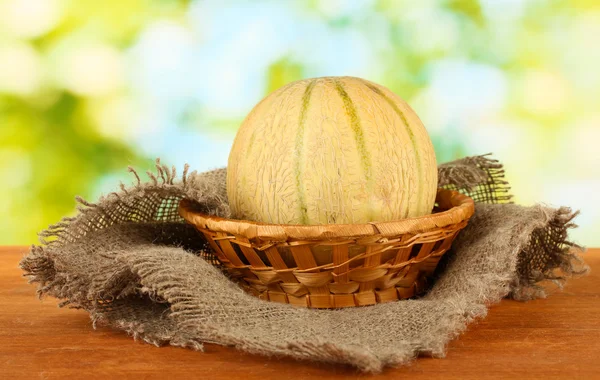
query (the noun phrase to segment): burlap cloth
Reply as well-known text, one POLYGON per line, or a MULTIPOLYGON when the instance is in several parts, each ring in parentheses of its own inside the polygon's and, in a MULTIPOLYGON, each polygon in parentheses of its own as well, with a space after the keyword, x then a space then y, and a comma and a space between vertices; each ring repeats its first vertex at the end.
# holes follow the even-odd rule
POLYGON ((233 346, 246 352, 352 365, 366 372, 377 372, 388 366, 402 366, 420 354, 443 356, 446 344, 476 318, 485 316, 487 306, 507 296, 522 300, 545 295, 538 282, 547 278, 560 284, 566 277, 588 270, 577 254, 582 250, 567 240, 567 230, 575 225, 570 221, 577 215, 567 208, 552 208, 539 205, 527 207, 511 204, 502 166, 486 156, 476 156, 441 165, 439 169, 439 185, 464 191, 477 201, 476 211, 468 226, 460 234, 438 269, 433 287, 423 298, 364 307, 335 310, 315 310, 262 301, 247 294, 221 272, 209 252, 197 254, 204 246, 201 236, 178 215, 177 206, 181 198, 196 199, 207 213, 228 216, 225 186, 225 169, 200 174, 184 172, 179 180, 174 170, 158 163, 156 173, 149 173, 149 182, 142 182, 134 170, 137 184, 101 198, 95 204, 79 199, 79 215, 65 219, 41 233, 42 245, 33 247, 20 264, 29 280, 39 284, 38 293, 62 299, 61 306, 87 309, 95 326, 101 324, 126 331, 134 337, 156 345, 168 344, 202 350, 204 342, 233 346))

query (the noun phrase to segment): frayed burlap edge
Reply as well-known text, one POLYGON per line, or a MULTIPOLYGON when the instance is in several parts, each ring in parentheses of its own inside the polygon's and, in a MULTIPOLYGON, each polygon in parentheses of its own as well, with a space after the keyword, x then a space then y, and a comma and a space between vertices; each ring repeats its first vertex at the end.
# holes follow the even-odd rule
POLYGON ((539 284, 547 280, 551 281, 562 290, 567 278, 589 274, 590 269, 580 256, 585 252, 585 248, 568 240, 568 230, 578 227, 573 221, 580 211, 573 212, 569 207, 560 207, 553 212, 545 214, 547 221, 533 231, 526 247, 519 253, 515 279, 512 284, 509 296, 514 299, 524 301, 537 298, 545 298, 547 295, 545 289, 539 284), (545 252, 541 258, 539 252, 545 252))
POLYGON ((502 164, 497 160, 490 157, 491 153, 483 155, 468 157, 440 165, 438 169, 438 185, 445 188, 459 191, 471 197, 476 203, 511 203, 513 197, 510 193, 510 187, 508 183, 505 179, 505 171, 502 164))

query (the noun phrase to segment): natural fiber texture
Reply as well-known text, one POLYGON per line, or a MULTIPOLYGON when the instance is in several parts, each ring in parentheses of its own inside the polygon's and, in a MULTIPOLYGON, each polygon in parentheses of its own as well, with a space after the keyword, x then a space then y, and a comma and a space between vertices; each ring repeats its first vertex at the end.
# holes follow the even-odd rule
POLYGON ((194 255, 203 245, 200 235, 177 215, 177 203, 183 198, 197 200, 205 213, 229 217, 224 188, 225 170, 198 175, 184 173, 182 181, 175 181, 175 171, 161 165, 148 183, 138 180, 135 186, 107 196, 93 204, 80 200, 80 213, 42 232, 43 245, 33 247, 20 264, 29 280, 39 284, 38 293, 62 299, 62 305, 87 309, 95 325, 100 323, 124 330, 136 338, 158 345, 168 344, 201 350, 204 342, 231 345, 247 352, 353 365, 365 372, 377 372, 385 367, 406 364, 421 352, 442 357, 446 343, 464 329, 469 322, 486 314, 486 306, 508 296, 524 299, 543 296, 543 292, 536 284, 545 278, 560 283, 567 276, 585 272, 586 268, 575 253, 579 248, 565 239, 574 214, 567 208, 554 209, 542 206, 524 207, 506 203, 510 200, 500 164, 482 155, 446 164, 440 168, 440 184, 466 193, 479 202, 470 223, 458 236, 437 273, 437 281, 424 298, 339 310, 316 310, 263 301, 247 294, 223 274, 210 253, 194 255))

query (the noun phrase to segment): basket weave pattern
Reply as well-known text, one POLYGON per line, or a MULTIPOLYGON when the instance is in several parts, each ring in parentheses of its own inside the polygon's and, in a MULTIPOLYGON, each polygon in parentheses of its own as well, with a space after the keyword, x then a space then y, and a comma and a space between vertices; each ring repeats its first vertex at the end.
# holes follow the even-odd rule
POLYGON ((238 280, 248 292, 266 300, 316 308, 336 308, 369 305, 409 298, 421 292, 428 276, 432 274, 443 254, 447 251, 458 232, 465 227, 474 210, 473 199, 454 191, 441 189, 437 192, 436 205, 433 215, 390 222, 343 225, 273 225, 214 217, 197 212, 192 201, 182 200, 179 209, 181 216, 191 223, 203 234, 214 253, 231 277, 238 280))

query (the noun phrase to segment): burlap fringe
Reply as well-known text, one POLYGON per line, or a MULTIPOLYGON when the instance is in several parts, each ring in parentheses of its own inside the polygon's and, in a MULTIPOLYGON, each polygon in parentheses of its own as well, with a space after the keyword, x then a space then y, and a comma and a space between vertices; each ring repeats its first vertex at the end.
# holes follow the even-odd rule
POLYGON ((459 191, 469 196, 479 203, 511 203, 513 197, 510 193, 510 187, 508 183, 505 179, 505 171, 503 166, 498 160, 490 158, 491 152, 483 155, 468 157, 454 161, 439 165, 438 172, 438 185, 445 188, 459 191))
POLYGON ((562 289, 567 279, 571 277, 589 274, 590 269, 580 256, 586 251, 583 247, 568 240, 568 230, 578 227, 573 221, 580 211, 573 212, 569 207, 560 207, 553 215, 544 211, 547 222, 534 230, 528 245, 518 256, 517 275, 511 287, 510 297, 516 300, 524 301, 537 298, 546 298, 546 289, 539 285, 544 281, 549 280, 562 289))
MULTIPOLYGON (((172 223, 181 224, 180 236, 167 236, 160 238, 160 228, 150 232, 156 234, 155 242, 159 244, 163 242, 175 246, 182 246, 195 251, 204 248, 204 243, 200 241, 194 228, 186 224, 173 207, 166 213, 162 211, 177 203, 183 198, 194 199, 203 199, 203 212, 228 218, 230 214, 224 181, 206 181, 206 178, 225 178, 226 169, 219 169, 205 173, 189 172, 189 165, 185 164, 182 174, 178 182, 176 167, 165 166, 158 157, 155 162, 155 173, 147 170, 149 181, 143 183, 136 169, 128 167, 135 180, 129 188, 120 182, 120 192, 112 192, 99 198, 97 202, 89 202, 79 196, 75 197, 78 214, 76 217, 64 217, 57 223, 53 224, 38 234, 40 245, 31 245, 29 254, 19 263, 29 283, 39 283, 37 293, 40 298, 45 295, 50 295, 63 300, 58 306, 80 308, 90 297, 73 290, 82 288, 80 282, 75 278, 56 269, 52 252, 53 248, 75 242, 89 232, 111 227, 116 224, 127 222, 134 223, 152 221, 159 227, 160 223, 172 223), (132 206, 141 199, 147 199, 154 201, 163 194, 169 194, 156 207, 132 206), (208 183, 222 183, 222 186, 207 186, 208 183), (122 215, 128 215, 127 221, 122 220, 122 215), (115 209, 120 210, 117 216, 115 209)), ((204 258, 216 265, 219 265, 213 255, 205 251, 204 258)), ((92 297, 98 299, 102 301, 103 297, 92 297)), ((147 202, 149 205, 156 202, 147 202)))

